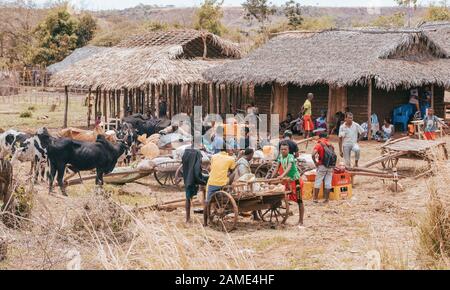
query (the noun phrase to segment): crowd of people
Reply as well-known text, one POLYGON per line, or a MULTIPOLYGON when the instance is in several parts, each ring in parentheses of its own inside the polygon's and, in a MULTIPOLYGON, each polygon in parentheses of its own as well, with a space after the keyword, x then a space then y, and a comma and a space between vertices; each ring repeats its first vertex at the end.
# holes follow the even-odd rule
MULTIPOLYGON (((319 192, 323 185, 324 203, 328 203, 332 186, 332 180, 337 158, 334 147, 329 140, 329 134, 336 134, 339 140, 338 144, 339 154, 344 161, 346 168, 358 167, 361 149, 358 142, 368 137, 368 123, 359 124, 354 121, 352 112, 347 108, 342 112, 335 113, 334 125, 329 126, 327 122, 327 112, 323 110, 318 118, 313 119, 312 111, 314 95, 309 93, 306 100, 300 110, 300 118, 294 119, 291 114, 287 114, 287 119, 280 124, 285 130, 283 136, 279 143, 275 157, 276 167, 267 178, 280 178, 284 180, 288 199, 298 204, 299 214, 298 225, 303 226, 304 208, 302 195, 303 187, 303 182, 300 171, 297 167, 297 159, 299 155, 299 149, 297 144, 293 139, 294 132, 307 138, 316 135, 318 138, 311 155, 316 167, 316 174, 313 193, 313 202, 318 203, 319 192)), ((249 128, 245 128, 244 142, 240 144, 245 144, 243 148, 236 146, 236 139, 230 143, 224 140, 224 130, 223 126, 217 126, 213 134, 208 150, 214 154, 210 161, 210 168, 209 179, 201 174, 201 156, 196 149, 188 149, 183 157, 183 164, 186 168, 187 173, 184 179, 186 187, 186 221, 190 222, 190 199, 197 194, 199 184, 205 186, 206 196, 204 214, 204 225, 208 225, 208 204, 215 192, 222 190, 226 186, 238 181, 244 176, 253 174, 250 165, 256 150, 262 148, 262 144, 258 144, 258 148, 251 148, 249 128)), ((393 137, 395 129, 389 118, 384 119, 382 126, 375 126, 378 122, 377 115, 372 115, 372 135, 375 140, 386 141, 393 137)), ((437 129, 440 119, 435 116, 431 108, 427 108, 423 121, 427 139, 433 139, 432 135, 437 129)), ((253 104, 247 108, 247 114, 257 114, 259 109, 253 104)), ((253 211, 253 218, 258 220, 258 215, 253 211)), ((423 107, 419 104, 416 109, 420 111, 423 107)))

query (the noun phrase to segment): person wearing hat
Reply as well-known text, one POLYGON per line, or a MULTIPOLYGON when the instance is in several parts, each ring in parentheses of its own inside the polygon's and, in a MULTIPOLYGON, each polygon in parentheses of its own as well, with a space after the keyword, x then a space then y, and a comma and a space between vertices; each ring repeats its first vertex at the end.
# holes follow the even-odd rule
POLYGON ((292 131, 288 130, 286 130, 283 135, 283 140, 279 143, 278 152, 280 152, 281 146, 283 144, 287 144, 289 148, 289 154, 291 154, 296 158, 300 157, 299 156, 299 149, 297 143, 293 141, 293 135, 292 131))

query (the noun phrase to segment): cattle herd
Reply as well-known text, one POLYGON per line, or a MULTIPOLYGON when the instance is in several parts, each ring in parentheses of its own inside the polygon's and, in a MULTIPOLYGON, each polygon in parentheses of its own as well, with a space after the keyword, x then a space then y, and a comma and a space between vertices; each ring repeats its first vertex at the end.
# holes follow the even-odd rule
POLYGON ((137 137, 144 134, 151 135, 170 126, 170 121, 148 117, 141 114, 125 117, 119 127, 109 132, 103 132, 97 128, 92 131, 87 131, 76 129, 66 129, 52 136, 47 128, 39 128, 35 134, 30 134, 10 129, 0 134, 0 196, 3 200, 3 206, 6 206, 10 195, 13 172, 13 168, 19 162, 31 162, 30 173, 33 178, 34 182, 48 180, 50 193, 52 190, 55 177, 63 195, 67 195, 64 184, 64 175, 66 170, 70 170, 75 174, 88 170, 96 170, 96 185, 103 185, 103 175, 113 171, 119 159, 123 159, 124 162, 129 162, 131 158, 130 149, 139 142, 137 137))

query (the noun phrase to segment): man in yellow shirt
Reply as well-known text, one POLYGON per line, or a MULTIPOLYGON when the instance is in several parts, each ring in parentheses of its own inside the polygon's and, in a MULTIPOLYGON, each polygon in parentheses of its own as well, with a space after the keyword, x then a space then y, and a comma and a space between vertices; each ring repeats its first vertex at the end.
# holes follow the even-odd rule
POLYGON ((229 172, 235 169, 236 165, 235 158, 232 156, 233 152, 232 148, 227 149, 223 147, 220 152, 212 156, 211 161, 210 172, 208 181, 207 186, 207 197, 205 202, 204 213, 204 226, 207 226, 208 218, 209 217, 208 206, 211 199, 215 192, 220 191, 225 185, 230 184, 230 180, 233 180, 233 176, 228 176, 229 172))
POLYGON ((312 119, 312 105, 311 101, 313 100, 314 96, 312 93, 308 93, 307 98, 302 107, 303 118, 303 122, 304 132, 305 139, 310 137, 311 132, 314 130, 314 125, 312 119))

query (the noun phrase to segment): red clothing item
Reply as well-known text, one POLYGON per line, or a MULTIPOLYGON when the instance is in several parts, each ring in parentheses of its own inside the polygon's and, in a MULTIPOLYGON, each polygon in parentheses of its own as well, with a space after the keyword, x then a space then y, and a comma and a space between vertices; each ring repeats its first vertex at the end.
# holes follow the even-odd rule
POLYGON ((303 118, 303 127, 305 131, 313 131, 314 129, 314 124, 310 115, 304 115, 303 118))
POLYGON ((433 132, 424 132, 425 139, 428 140, 436 140, 436 134, 433 132))
POLYGON ((324 149, 322 145, 323 144, 333 147, 329 142, 327 139, 322 138, 320 139, 319 139, 315 147, 314 146, 314 151, 318 152, 319 159, 318 160, 318 165, 322 165, 324 154, 324 149))
MULTIPOLYGON (((285 190, 290 192, 291 193, 287 194, 288 199, 294 202, 298 203, 298 201, 303 199, 304 191, 303 193, 304 187, 304 183, 302 179, 301 178, 298 180, 291 181, 287 181, 283 184, 285 185, 285 190), (300 191, 297 191, 297 183, 298 183, 300 187, 300 191)), ((279 166, 278 170, 278 174, 281 175, 283 174, 283 170, 282 166, 279 166)))

